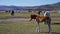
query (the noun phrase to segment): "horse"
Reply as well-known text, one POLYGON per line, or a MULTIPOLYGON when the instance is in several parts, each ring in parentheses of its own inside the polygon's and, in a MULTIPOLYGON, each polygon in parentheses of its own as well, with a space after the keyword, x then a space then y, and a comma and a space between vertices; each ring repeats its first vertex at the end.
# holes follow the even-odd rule
POLYGON ((34 19, 36 20, 37 27, 36 28, 37 32, 40 32, 40 28, 39 23, 43 22, 48 25, 49 33, 51 34, 51 18, 47 16, 42 16, 34 14, 31 14, 31 19, 30 20, 31 22, 33 18, 34 19))

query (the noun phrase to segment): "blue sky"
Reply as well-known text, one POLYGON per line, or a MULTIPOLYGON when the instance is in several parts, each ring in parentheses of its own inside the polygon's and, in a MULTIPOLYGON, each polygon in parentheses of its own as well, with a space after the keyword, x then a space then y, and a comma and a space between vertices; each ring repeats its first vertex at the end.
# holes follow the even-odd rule
POLYGON ((6 5, 11 6, 9 5, 21 6, 37 6, 42 5, 51 4, 55 3, 60 2, 60 0, 0 0, 0 5, 6 5))

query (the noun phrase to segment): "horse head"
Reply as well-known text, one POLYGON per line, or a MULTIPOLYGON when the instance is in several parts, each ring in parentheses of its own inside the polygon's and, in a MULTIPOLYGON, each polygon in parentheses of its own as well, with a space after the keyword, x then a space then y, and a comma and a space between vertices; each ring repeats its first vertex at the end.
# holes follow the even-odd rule
POLYGON ((30 21, 32 21, 32 19, 37 19, 35 18, 39 15, 35 14, 31 14, 30 17, 30 21))

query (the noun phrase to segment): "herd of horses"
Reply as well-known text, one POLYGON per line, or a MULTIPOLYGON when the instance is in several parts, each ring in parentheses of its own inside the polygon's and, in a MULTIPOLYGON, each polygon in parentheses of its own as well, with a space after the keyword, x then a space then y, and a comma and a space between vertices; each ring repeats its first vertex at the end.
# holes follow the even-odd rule
POLYGON ((41 16, 37 14, 31 14, 30 17, 30 21, 32 21, 32 19, 36 20, 37 28, 36 26, 36 31, 39 32, 40 32, 40 27, 39 23, 41 23, 41 22, 48 25, 48 29, 50 34, 51 34, 51 18, 47 16, 41 16))

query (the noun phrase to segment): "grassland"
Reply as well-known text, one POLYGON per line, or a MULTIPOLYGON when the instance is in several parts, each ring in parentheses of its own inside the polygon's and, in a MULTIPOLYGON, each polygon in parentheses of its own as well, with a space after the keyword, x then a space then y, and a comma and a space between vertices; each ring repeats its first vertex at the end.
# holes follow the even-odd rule
MULTIPOLYGON (((29 20, 21 20, 19 21, 0 21, 0 34, 48 34, 48 26, 46 24, 40 23, 40 27, 41 31, 40 29, 41 32, 40 33, 36 32, 36 22, 34 20, 30 22, 29 20)), ((51 23, 52 30, 52 34, 60 34, 60 18, 58 13, 51 13, 52 19, 52 25, 51 23)), ((2 19, 12 18, 16 17, 14 18, 18 17, 16 18, 24 17, 28 17, 26 18, 30 17, 30 14, 32 13, 15 13, 15 15, 13 16, 10 15, 10 13, 0 13, 0 19, 2 19)), ((43 15, 42 13, 41 15, 43 15)))

